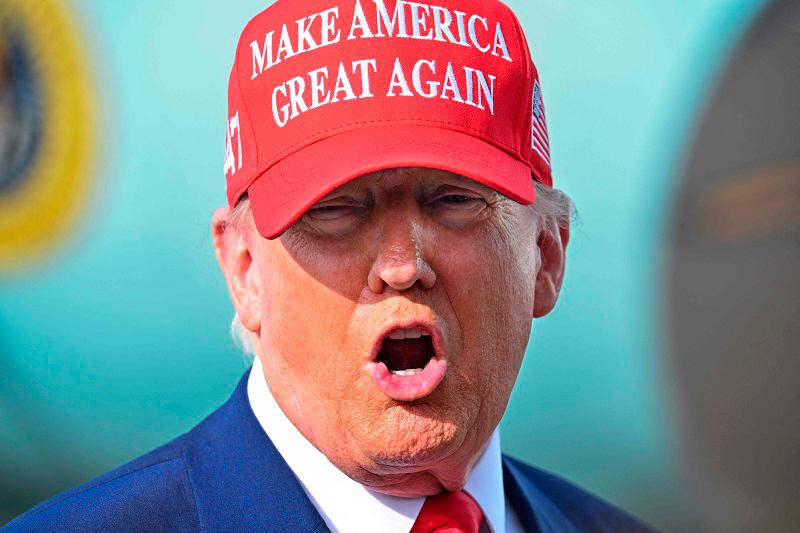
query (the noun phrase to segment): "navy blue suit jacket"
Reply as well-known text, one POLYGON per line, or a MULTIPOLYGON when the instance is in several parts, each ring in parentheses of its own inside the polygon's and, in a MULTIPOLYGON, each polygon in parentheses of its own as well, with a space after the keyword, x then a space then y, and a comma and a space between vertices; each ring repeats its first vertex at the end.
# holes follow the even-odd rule
MULTIPOLYGON (((241 531, 320 532, 329 530, 292 472, 264 432, 251 410, 247 395, 247 371, 229 400, 192 430, 167 444, 90 482, 65 492, 36 506, 7 525, 6 531, 241 531)), ((503 462, 505 493, 526 530, 547 532, 586 531, 648 531, 646 527, 628 515, 565 481, 505 456, 503 462)))

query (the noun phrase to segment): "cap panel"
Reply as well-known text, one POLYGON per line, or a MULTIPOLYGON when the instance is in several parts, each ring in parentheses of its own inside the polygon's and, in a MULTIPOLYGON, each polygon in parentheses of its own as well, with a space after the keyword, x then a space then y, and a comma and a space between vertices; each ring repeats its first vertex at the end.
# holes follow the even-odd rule
POLYGON ((510 14, 516 21, 515 28, 521 45, 524 49, 523 55, 528 59, 528 70, 527 83, 523 92, 520 107, 522 111, 519 115, 522 135, 518 136, 519 146, 519 152, 524 159, 528 161, 533 171, 534 178, 542 184, 552 187, 553 182, 549 146, 549 134, 546 121, 539 72, 533 61, 531 51, 519 20, 510 8, 507 8, 510 14), (536 123, 536 131, 532 128, 536 123), (524 112, 527 108, 531 112, 524 112), (536 136, 538 142, 533 141, 536 136))

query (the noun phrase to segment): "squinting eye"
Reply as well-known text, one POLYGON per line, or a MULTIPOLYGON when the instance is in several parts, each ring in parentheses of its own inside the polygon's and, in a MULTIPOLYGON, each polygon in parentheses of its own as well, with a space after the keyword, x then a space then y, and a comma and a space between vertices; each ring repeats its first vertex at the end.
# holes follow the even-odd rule
POLYGON ((471 200, 471 198, 466 196, 460 195, 448 195, 443 198, 443 200, 453 203, 463 203, 463 202, 471 200))
POLYGON ((354 208, 346 205, 330 205, 326 206, 323 206, 310 209, 306 215, 315 220, 333 220, 345 216, 352 215, 354 212, 354 208))
POLYGON ((483 201, 479 198, 463 195, 452 194, 440 197, 434 202, 447 208, 464 209, 474 208, 483 201))

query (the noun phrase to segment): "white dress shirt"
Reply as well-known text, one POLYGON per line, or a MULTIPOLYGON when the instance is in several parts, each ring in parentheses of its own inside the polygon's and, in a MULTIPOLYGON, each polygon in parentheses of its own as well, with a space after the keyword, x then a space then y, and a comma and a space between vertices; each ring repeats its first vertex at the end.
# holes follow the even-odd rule
MULTIPOLYGON (((302 435, 281 410, 268 388, 259 359, 256 356, 248 382, 248 395, 251 407, 261 426, 298 479, 309 498, 332 532, 366 532, 409 533, 424 503, 424 498, 402 498, 384 495, 370 490, 347 476, 333 464, 302 435)), ((499 435, 496 429, 482 455, 469 475, 465 489, 480 506, 492 531, 496 533, 515 533, 524 531, 517 517, 505 497, 504 490, 499 435)))

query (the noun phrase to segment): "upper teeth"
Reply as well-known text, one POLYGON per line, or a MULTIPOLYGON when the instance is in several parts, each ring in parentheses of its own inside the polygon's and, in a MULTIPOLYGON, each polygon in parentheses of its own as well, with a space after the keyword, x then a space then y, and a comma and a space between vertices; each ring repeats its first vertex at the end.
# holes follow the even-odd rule
POLYGON ((399 329, 394 331, 390 333, 389 338, 394 339, 419 338, 423 336, 428 336, 430 335, 426 332, 417 328, 409 328, 405 329, 399 329))

